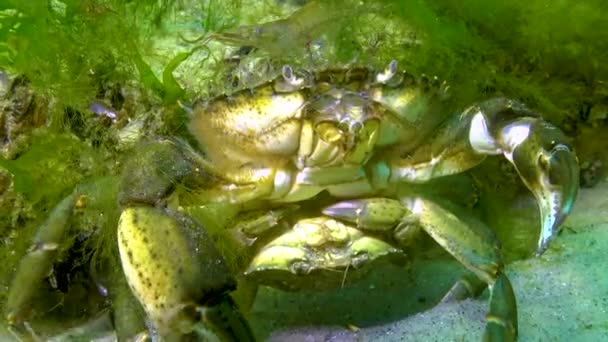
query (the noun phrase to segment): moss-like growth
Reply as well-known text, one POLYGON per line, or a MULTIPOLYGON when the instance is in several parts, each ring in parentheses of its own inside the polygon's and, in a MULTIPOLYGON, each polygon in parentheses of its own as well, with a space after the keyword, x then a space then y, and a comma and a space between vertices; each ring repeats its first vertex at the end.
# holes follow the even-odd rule
POLYGON ((405 50, 405 54, 421 69, 427 72, 432 71, 450 80, 457 80, 453 87, 475 84, 471 97, 497 91, 518 98, 538 109, 550 119, 559 124, 566 116, 577 117, 583 103, 605 104, 606 86, 603 82, 608 75, 608 68, 605 63, 608 37, 608 30, 604 29, 608 21, 602 1, 588 1, 584 3, 565 1, 548 5, 543 1, 512 1, 502 4, 491 2, 471 0, 467 1, 418 1, 396 2, 389 6, 400 19, 417 27, 425 36, 421 44, 412 49, 405 50))
MULTIPOLYGON (((0 9, 0 67, 27 76, 40 94, 57 99, 56 114, 68 106, 84 111, 97 94, 100 82, 109 80, 119 82, 136 78, 169 104, 183 97, 186 80, 175 81, 171 75, 197 44, 162 56, 150 50, 154 44, 149 38, 172 34, 177 37, 197 33, 210 38, 215 33, 235 32, 242 35, 234 44, 249 45, 265 50, 254 55, 267 54, 276 64, 288 62, 302 68, 322 67, 340 64, 366 64, 381 66, 394 59, 413 72, 433 74, 452 82, 455 95, 461 98, 474 98, 489 92, 498 91, 521 98, 558 117, 577 109, 581 103, 595 103, 605 100, 597 95, 605 86, 601 82, 608 74, 605 64, 608 36, 602 2, 597 0, 582 4, 566 1, 548 6, 542 1, 512 1, 501 5, 482 1, 369 1, 362 4, 352 0, 309 1, 303 11, 288 3, 235 1, 224 2, 212 0, 199 2, 91 0, 16 1, 8 0, 0 9), (243 37, 242 25, 258 33, 255 37, 243 37), (307 58, 309 50, 321 50, 320 58, 307 58), (149 58, 163 60, 161 68, 149 58)), ((216 53, 214 59, 226 57, 216 53)))

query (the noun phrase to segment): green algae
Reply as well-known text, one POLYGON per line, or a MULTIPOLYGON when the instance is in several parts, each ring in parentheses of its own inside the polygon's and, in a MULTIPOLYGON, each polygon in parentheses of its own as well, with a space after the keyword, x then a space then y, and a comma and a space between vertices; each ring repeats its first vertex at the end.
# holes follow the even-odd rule
POLYGON ((110 79, 118 82, 135 78, 161 98, 167 96, 170 103, 182 97, 184 87, 172 79, 171 74, 190 55, 175 53, 164 58, 161 66, 151 66, 150 57, 156 53, 150 50, 152 38, 178 30, 209 36, 214 33, 234 32, 247 27, 275 29, 279 31, 242 39, 238 43, 257 46, 278 63, 291 63, 304 68, 351 63, 365 63, 380 67, 393 59, 412 72, 436 75, 453 83, 454 96, 466 102, 492 90, 520 98, 559 119, 576 111, 583 100, 595 104, 597 88, 606 87, 600 83, 608 74, 605 64, 608 34, 600 28, 606 26, 605 5, 599 0, 582 3, 563 1, 547 5, 542 1, 512 1, 501 5, 480 1, 405 1, 357 2, 342 0, 308 3, 308 13, 298 12, 296 6, 271 2, 227 1, 93 1, 13 1, 3 2, 0 20, 0 67, 28 76, 37 92, 56 99, 58 111, 67 105, 83 111, 96 96, 99 81, 110 79), (306 56, 306 44, 322 39, 323 59, 310 62, 306 56))

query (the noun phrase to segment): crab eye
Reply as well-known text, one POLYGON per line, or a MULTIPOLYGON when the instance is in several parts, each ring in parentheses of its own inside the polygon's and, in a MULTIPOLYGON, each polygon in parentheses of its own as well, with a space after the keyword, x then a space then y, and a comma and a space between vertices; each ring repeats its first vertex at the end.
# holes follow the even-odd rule
POLYGON ((283 78, 287 81, 291 81, 292 80, 294 76, 293 73, 293 69, 288 65, 284 65, 282 68, 282 74, 283 78))

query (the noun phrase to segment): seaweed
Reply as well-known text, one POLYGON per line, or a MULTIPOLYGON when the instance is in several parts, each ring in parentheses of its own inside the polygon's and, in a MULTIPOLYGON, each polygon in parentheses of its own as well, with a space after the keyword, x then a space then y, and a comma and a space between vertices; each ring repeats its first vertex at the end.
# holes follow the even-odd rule
POLYGON ((27 1, 9 0, 4 2, 0 8, 0 68, 10 71, 14 74, 26 76, 37 94, 55 100, 55 105, 50 110, 54 117, 63 115, 64 108, 69 107, 85 112, 89 104, 96 97, 99 80, 110 80, 121 82, 131 79, 134 72, 133 65, 132 44, 141 45, 144 41, 144 34, 150 31, 170 5, 168 1, 157 2, 147 1, 129 2, 110 0, 105 1, 85 0, 43 0, 27 1))
POLYGON ((462 97, 472 98, 495 92, 520 99, 546 114, 548 119, 558 124, 576 116, 582 103, 602 101, 599 94, 606 93, 605 79, 608 75, 608 69, 603 61, 607 60, 608 22, 605 9, 606 4, 601 1, 590 1, 583 3, 564 1, 548 5, 542 1, 512 1, 501 4, 476 0, 464 1, 432 1, 386 2, 395 17, 417 27, 425 36, 424 43, 404 51, 416 68, 425 72, 431 71, 462 87, 471 89, 469 94, 458 94, 462 97))

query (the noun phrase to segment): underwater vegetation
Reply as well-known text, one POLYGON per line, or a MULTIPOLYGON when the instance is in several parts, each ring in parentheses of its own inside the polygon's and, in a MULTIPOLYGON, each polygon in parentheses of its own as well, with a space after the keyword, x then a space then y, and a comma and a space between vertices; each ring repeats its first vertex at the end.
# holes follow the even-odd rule
MULTIPOLYGON (((120 209, 118 204, 119 178, 125 167, 145 163, 133 158, 138 143, 155 136, 180 137, 191 143, 197 140, 188 131, 186 122, 189 110, 205 100, 221 94, 234 94, 284 74, 284 65, 290 65, 296 76, 328 69, 368 68, 382 71, 394 59, 401 70, 416 75, 436 76, 450 87, 449 107, 456 113, 481 100, 500 95, 524 103, 563 131, 575 145, 581 168, 581 186, 593 187, 605 179, 608 159, 608 142, 596 139, 608 131, 608 5, 603 1, 562 1, 518 0, 500 3, 477 0, 352 1, 348 0, 323 1, 269 0, 262 1, 178 0, 5 0, 0 3, 0 293, 0 306, 5 312, 9 290, 21 258, 26 254, 37 232, 68 196, 83 194, 69 221, 50 223, 68 227, 52 259, 40 267, 47 272, 22 292, 30 297, 27 309, 33 331, 40 335, 55 334, 116 307, 137 308, 123 314, 126 330, 142 329, 142 313, 122 278, 115 235, 120 209)), ((480 183, 476 212, 493 228, 504 245, 507 261, 530 257, 536 245, 536 235, 531 236, 525 224, 538 222, 534 201, 518 199, 527 190, 510 164, 493 159, 470 172, 480 183), (506 219, 493 213, 510 209, 516 218, 506 219), (510 187, 518 190, 503 197, 493 194, 510 187), (519 210, 517 204, 535 210, 519 210), (505 203, 517 203, 505 210, 505 203)), ((220 231, 235 210, 220 206, 207 213, 191 209, 191 215, 220 231)), ((419 302, 411 314, 433 306, 434 299, 419 302)), ((264 336, 277 327, 252 328, 264 336)), ((232 249, 231 241, 221 241, 224 253, 232 249)), ((232 267, 242 255, 227 256, 232 267)), ((364 318, 362 323, 377 324, 379 318, 364 318)), ((310 318, 291 325, 320 323, 310 318)), ((99 323, 90 329, 108 330, 99 323)))

